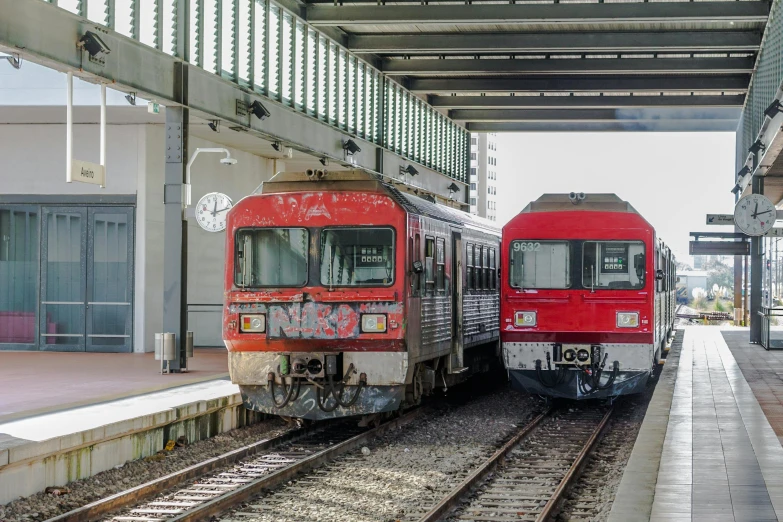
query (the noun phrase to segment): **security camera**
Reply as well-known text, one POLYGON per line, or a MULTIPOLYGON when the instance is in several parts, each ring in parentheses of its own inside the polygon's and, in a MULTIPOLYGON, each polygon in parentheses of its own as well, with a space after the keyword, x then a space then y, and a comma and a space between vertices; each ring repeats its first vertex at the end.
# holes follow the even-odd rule
POLYGON ((252 102, 252 103, 249 107, 249 109, 253 115, 255 115, 258 119, 262 121, 270 117, 271 113, 266 109, 267 108, 257 100, 252 102))
POLYGON ((343 143, 343 148, 348 155, 353 155, 361 151, 361 149, 353 140, 349 139, 343 143))
POLYGON ((86 50, 92 58, 101 53, 106 54, 110 54, 110 49, 96 33, 88 31, 78 40, 77 46, 86 50))
POLYGON ((220 163, 229 166, 234 165, 238 162, 235 158, 229 157, 224 158, 220 159, 220 163))

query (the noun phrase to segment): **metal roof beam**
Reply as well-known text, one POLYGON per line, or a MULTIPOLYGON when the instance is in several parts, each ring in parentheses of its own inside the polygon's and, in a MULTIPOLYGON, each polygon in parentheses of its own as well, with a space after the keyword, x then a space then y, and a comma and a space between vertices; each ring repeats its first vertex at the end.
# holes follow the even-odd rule
POLYGON ((449 110, 449 116, 455 120, 470 122, 532 122, 539 121, 543 122, 558 121, 637 121, 658 120, 662 121, 683 120, 729 120, 738 121, 742 108, 702 108, 679 107, 677 108, 602 108, 580 109, 467 109, 449 110))
POLYGON ((678 107, 682 106, 701 107, 743 107, 745 95, 676 95, 658 96, 432 96, 429 101, 433 107, 441 109, 473 109, 492 108, 496 109, 553 108, 603 108, 636 107, 678 107))
POLYGON ((626 3, 603 3, 581 4, 575 3, 555 4, 426 5, 308 5, 307 10, 307 21, 314 25, 343 27, 362 24, 423 24, 434 25, 457 24, 534 24, 547 23, 567 25, 578 25, 604 23, 713 22, 719 21, 752 22, 766 23, 769 13, 769 2, 754 0, 739 2, 716 1, 694 2, 626 3))
POLYGON ((555 52, 698 52, 757 51, 762 38, 758 31, 663 31, 659 32, 580 32, 568 33, 540 32, 510 33, 416 34, 399 34, 349 35, 348 46, 353 52, 386 54, 480 53, 555 52))
POLYGON ((730 76, 676 76, 626 77, 551 77, 503 78, 460 78, 456 79, 440 78, 415 78, 410 80, 409 90, 418 93, 448 93, 467 92, 471 93, 494 92, 626 92, 634 91, 653 92, 695 92, 723 91, 742 92, 747 91, 750 77, 746 75, 732 75, 730 76))
POLYGON ((436 58, 418 59, 405 59, 397 58, 384 60, 381 67, 384 73, 391 75, 417 76, 435 74, 604 74, 627 73, 650 74, 677 73, 752 73, 756 59, 749 57, 723 57, 711 58, 638 58, 554 59, 440 59, 436 58))
MULTIPOLYGON (((51 4, 38 0, 0 0, 0 52, 16 53, 26 60, 64 72, 71 71, 78 77, 88 82, 105 83, 114 89, 137 93, 139 97, 158 101, 165 106, 177 107, 177 87, 183 77, 187 77, 188 105, 192 116, 206 120, 219 119, 227 127, 267 141, 283 141, 289 146, 317 157, 344 158, 345 131, 326 124, 312 117, 264 97, 208 71, 185 63, 177 58, 109 30, 101 29, 100 37, 112 51, 102 64, 83 58, 75 45, 86 30, 96 30, 94 24, 51 4), (271 115, 263 121, 238 111, 237 101, 247 104, 260 100, 271 115)), ((354 156, 356 168, 376 170, 378 156, 383 158, 384 174, 396 176, 399 172, 399 166, 409 164, 409 160, 369 141, 353 137, 363 152, 354 156)), ((426 189, 444 194, 443 176, 432 169, 417 165, 426 189)))
POLYGON ((491 123, 467 123, 467 129, 472 132, 621 132, 633 131, 642 132, 735 132, 738 125, 738 120, 671 120, 667 121, 653 120, 643 121, 616 121, 594 122, 577 121, 561 122, 513 122, 491 123))

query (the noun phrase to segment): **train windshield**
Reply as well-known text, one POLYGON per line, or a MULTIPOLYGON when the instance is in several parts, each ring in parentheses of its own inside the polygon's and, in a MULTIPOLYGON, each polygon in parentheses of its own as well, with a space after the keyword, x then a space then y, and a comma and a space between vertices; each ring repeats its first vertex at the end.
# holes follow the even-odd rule
POLYGON ((340 228, 324 229, 321 236, 320 255, 320 274, 321 284, 328 287, 341 286, 388 286, 394 283, 394 232, 392 228, 362 227, 360 228, 340 228))
POLYGON ((565 289, 571 286, 570 268, 571 250, 571 244, 567 241, 512 241, 510 247, 510 285, 515 288, 565 289))
POLYGON ((583 272, 582 279, 584 288, 597 289, 640 289, 644 287, 645 264, 644 260, 645 250, 644 243, 639 241, 612 241, 608 242, 586 241, 583 247, 583 272))
POLYGON ((235 284, 239 287, 303 287, 307 281, 307 263, 309 235, 307 230, 302 228, 264 228, 262 229, 241 229, 237 232, 236 243, 235 284))

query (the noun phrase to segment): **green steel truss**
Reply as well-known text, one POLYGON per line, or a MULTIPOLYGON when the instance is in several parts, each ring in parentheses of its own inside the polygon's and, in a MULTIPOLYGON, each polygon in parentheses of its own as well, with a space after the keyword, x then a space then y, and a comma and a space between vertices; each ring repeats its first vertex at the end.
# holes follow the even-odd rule
POLYGON ((208 71, 348 133, 383 147, 461 182, 467 182, 469 132, 338 44, 271 0, 42 0, 208 71))
POLYGON ((770 12, 770 17, 763 36, 761 47, 737 131, 737 153, 736 160, 738 169, 745 164, 749 148, 756 140, 765 120, 764 112, 770 105, 774 99, 783 79, 783 0, 774 0, 770 12))

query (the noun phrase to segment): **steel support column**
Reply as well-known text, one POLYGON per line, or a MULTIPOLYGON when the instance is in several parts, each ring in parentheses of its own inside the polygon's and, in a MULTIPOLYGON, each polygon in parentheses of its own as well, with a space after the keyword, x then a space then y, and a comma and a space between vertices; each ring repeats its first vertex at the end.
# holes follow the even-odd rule
MULTIPOLYGON (((760 314, 762 299, 763 255, 763 237, 751 237, 750 276, 750 343, 761 343, 762 327, 762 318, 760 314)), ((752 193, 757 194, 763 194, 764 190, 764 178, 760 176, 754 176, 752 182, 752 193)))
POLYGON ((185 179, 185 169, 188 159, 188 136, 189 112, 187 108, 188 96, 188 66, 181 62, 175 64, 175 96, 183 106, 168 106, 166 110, 164 210, 164 259, 163 282, 163 331, 176 333, 176 355, 174 360, 169 363, 169 370, 179 371, 187 365, 184 342, 187 328, 187 223, 184 218, 183 186, 185 179))

